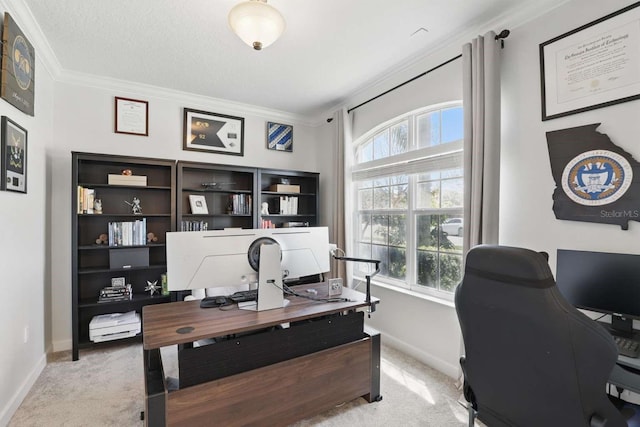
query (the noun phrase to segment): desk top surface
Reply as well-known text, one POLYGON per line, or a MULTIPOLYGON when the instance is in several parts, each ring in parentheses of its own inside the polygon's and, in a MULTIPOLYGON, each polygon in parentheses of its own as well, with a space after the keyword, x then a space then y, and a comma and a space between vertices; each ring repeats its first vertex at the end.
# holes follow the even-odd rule
MULTIPOLYGON (((238 309, 236 305, 225 306, 223 311, 219 308, 199 308, 200 300, 143 306, 143 348, 146 350, 191 342, 202 339, 240 333, 290 322, 304 320, 316 317, 364 307, 368 305, 365 301, 365 294, 348 288, 344 288, 341 297, 351 300, 344 302, 321 302, 294 296, 286 296, 290 302, 286 307, 258 312, 238 309)), ((306 289, 315 289, 318 295, 308 294, 316 298, 327 297, 328 288, 325 282, 298 286, 293 289, 300 294, 306 294, 306 289)), ((371 297, 372 303, 377 303, 379 299, 371 297)))

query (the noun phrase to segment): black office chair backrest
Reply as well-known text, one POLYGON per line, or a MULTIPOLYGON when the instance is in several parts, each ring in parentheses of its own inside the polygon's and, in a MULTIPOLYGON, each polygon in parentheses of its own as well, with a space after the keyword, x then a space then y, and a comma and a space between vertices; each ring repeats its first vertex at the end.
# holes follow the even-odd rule
POLYGON ((466 259, 464 279, 456 290, 455 301, 465 347, 464 373, 466 381, 475 396, 479 418, 489 426, 588 426, 593 415, 608 421, 606 427, 626 426, 626 422, 606 396, 606 383, 617 358, 617 349, 610 334, 600 326, 566 302, 558 290, 545 257, 540 253, 521 248, 481 245, 470 250, 466 259))

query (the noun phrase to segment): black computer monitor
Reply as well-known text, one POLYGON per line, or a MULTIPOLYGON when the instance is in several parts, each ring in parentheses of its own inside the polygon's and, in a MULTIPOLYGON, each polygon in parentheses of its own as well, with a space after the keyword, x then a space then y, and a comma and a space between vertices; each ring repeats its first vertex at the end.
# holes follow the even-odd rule
POLYGON ((632 319, 640 319, 640 255, 569 250, 558 249, 557 256, 556 283, 559 289, 568 302, 579 308, 612 315, 612 332, 624 335, 632 333, 632 319))

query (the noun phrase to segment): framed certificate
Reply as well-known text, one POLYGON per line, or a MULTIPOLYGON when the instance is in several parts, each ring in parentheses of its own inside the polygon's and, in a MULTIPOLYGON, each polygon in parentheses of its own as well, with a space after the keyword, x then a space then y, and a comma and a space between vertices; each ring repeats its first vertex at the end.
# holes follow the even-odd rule
POLYGON ((144 136, 148 136, 148 102, 146 101, 132 99, 119 97, 115 97, 115 133, 119 133, 144 136))
POLYGON ((540 44, 541 89, 542 93, 542 117, 543 121, 604 107, 633 100, 640 99, 640 1, 629 6, 540 44))

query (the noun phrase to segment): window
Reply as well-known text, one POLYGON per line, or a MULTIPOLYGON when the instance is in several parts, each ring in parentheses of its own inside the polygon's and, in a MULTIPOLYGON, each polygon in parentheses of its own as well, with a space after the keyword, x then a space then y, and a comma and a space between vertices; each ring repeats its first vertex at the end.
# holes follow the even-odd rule
MULTIPOLYGON (((355 206, 354 229, 351 234, 357 257, 381 259, 381 271, 374 279, 391 285, 451 298, 452 294, 462 277, 463 189, 462 152, 463 124, 462 105, 456 102, 418 110, 380 125, 354 142, 355 165, 352 170, 352 177, 355 206)), ((361 278, 370 272, 370 265, 362 263, 354 267, 354 275, 361 278)))

